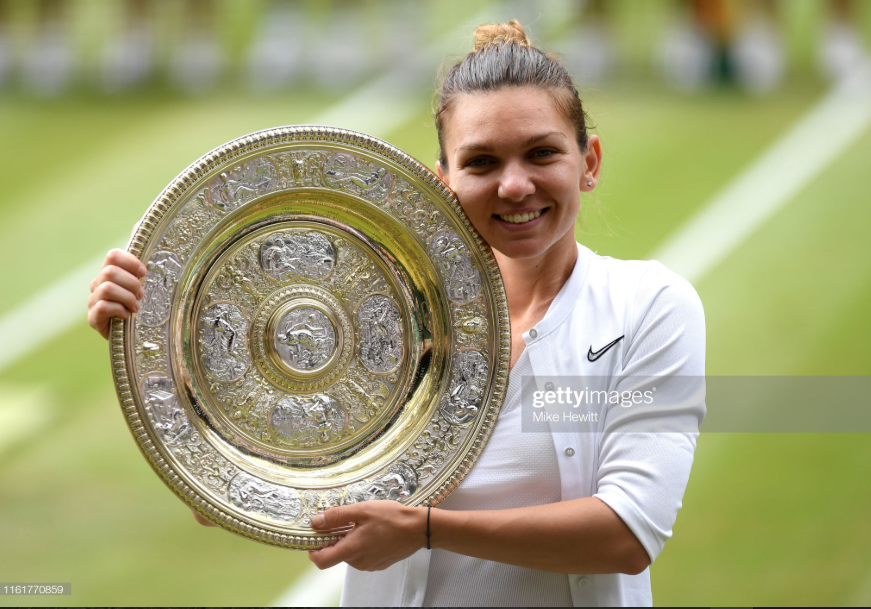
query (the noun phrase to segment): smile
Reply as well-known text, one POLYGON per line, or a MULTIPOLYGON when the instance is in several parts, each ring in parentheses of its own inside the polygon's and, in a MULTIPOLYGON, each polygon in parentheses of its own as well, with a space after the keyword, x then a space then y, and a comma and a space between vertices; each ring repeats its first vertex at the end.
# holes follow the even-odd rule
POLYGON ((541 215, 541 210, 537 210, 532 212, 504 215, 498 215, 498 217, 504 221, 515 224, 520 224, 528 222, 537 218, 541 215))

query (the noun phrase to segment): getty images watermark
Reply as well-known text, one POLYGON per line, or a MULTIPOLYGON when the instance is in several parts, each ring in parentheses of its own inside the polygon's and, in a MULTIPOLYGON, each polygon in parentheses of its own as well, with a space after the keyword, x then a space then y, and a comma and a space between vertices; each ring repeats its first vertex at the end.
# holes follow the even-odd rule
MULTIPOLYGON (((594 378, 571 377, 540 379, 525 377, 522 383, 521 399, 522 417, 522 431, 530 432, 551 431, 595 431, 600 429, 600 424, 617 418, 614 408, 620 411, 635 408, 645 408, 652 412, 656 405, 657 379, 641 379, 636 383, 628 383, 622 388, 608 386, 614 379, 608 377, 594 378)), ((702 413, 704 398, 703 393, 698 399, 702 413)))
POLYGON ((521 407, 522 432, 662 433, 733 432, 753 433, 784 432, 871 433, 871 376, 804 377, 794 376, 701 377, 697 376, 616 377, 522 377, 520 395, 507 396, 506 408, 521 407))

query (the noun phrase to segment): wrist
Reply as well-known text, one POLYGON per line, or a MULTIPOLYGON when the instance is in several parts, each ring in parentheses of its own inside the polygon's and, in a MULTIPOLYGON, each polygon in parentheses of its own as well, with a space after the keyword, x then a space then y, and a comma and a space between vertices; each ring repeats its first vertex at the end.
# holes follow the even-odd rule
POLYGON ((415 546, 419 549, 427 548, 427 539, 428 521, 427 523, 429 509, 426 505, 417 507, 406 507, 407 520, 407 533, 409 538, 414 540, 415 546))

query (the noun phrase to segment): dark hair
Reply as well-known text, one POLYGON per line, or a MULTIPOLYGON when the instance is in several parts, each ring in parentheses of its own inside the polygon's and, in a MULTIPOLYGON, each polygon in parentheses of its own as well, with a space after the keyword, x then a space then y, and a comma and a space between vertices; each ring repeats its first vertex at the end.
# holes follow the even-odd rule
POLYGON ((554 101, 560 111, 574 126, 578 145, 582 153, 586 151, 588 142, 587 127, 587 118, 573 80, 563 64, 554 56, 543 52, 533 46, 520 23, 514 19, 508 23, 479 25, 474 32, 475 42, 473 50, 458 63, 452 66, 443 77, 438 90, 438 103, 434 111, 439 147, 439 159, 444 169, 448 168, 446 155, 444 151, 444 121, 457 95, 472 93, 494 91, 507 87, 533 87, 546 89, 554 93, 554 101))

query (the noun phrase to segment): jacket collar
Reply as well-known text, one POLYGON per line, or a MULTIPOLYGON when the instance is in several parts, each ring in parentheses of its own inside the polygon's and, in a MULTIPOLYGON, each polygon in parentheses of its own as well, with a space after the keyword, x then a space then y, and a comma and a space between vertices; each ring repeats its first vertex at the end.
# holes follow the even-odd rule
POLYGON ((593 254, 589 249, 578 243, 578 256, 572 273, 550 305, 543 319, 533 327, 536 335, 534 339, 530 336, 531 329, 522 335, 527 346, 540 341, 559 328, 573 310, 585 282, 593 254))

